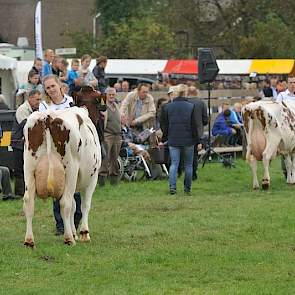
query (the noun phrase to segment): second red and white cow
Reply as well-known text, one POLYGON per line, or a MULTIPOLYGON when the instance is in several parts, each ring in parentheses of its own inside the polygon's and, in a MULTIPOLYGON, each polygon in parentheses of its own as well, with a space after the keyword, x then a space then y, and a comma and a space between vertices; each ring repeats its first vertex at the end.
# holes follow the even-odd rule
POLYGON ((263 189, 268 189, 270 185, 269 164, 271 159, 273 159, 278 153, 284 155, 287 174, 287 183, 291 184, 295 184, 295 102, 288 101, 280 103, 269 101, 259 101, 248 104, 243 108, 242 113, 247 141, 247 151, 246 158, 251 166, 253 178, 253 188, 255 189, 259 188, 259 183, 257 177, 257 161, 263 160, 264 174, 262 184, 263 189))
POLYGON ((58 111, 34 112, 28 119, 24 129, 25 142, 24 159, 25 190, 24 201, 24 210, 27 221, 27 226, 25 240, 25 245, 33 247, 35 245, 32 227, 32 221, 34 213, 34 201, 36 193, 39 197, 45 198, 49 196, 60 199, 61 214, 64 222, 64 242, 67 244, 74 244, 77 237, 74 222, 75 202, 73 196, 76 191, 82 192, 82 221, 80 234, 82 242, 90 240, 88 222, 88 216, 90 208, 92 196, 97 183, 98 171, 101 164, 101 158, 100 145, 96 129, 88 115, 88 111, 84 108, 73 107, 67 109, 58 111))

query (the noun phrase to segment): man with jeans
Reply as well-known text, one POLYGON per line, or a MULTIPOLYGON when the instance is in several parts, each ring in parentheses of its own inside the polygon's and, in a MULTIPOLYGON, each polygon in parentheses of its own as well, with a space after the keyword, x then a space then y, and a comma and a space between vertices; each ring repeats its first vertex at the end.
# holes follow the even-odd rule
POLYGON ((187 86, 180 83, 175 90, 177 95, 164 109, 162 124, 161 128, 163 132, 163 136, 162 138, 163 142, 167 141, 168 144, 171 161, 169 172, 169 180, 170 194, 175 195, 176 191, 177 174, 181 152, 184 157, 184 168, 185 172, 184 185, 184 191, 186 194, 190 194, 191 190, 194 150, 194 146, 198 141, 198 120, 196 120, 196 106, 188 101, 186 97, 187 86))

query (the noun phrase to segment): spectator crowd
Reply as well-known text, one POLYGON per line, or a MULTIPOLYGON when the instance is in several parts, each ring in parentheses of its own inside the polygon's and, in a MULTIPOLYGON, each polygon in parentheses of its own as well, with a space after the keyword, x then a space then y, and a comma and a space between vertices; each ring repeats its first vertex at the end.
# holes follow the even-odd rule
MULTIPOLYGON (((165 147, 169 152, 169 160, 165 163, 170 166, 169 175, 169 187, 171 195, 177 192, 176 183, 177 171, 182 167, 185 173, 184 192, 190 193, 192 180, 197 179, 198 152, 206 145, 206 135, 203 128, 208 124, 208 114, 206 105, 203 100, 198 98, 198 89, 193 81, 179 84, 172 81, 155 82, 151 85, 147 84, 140 84, 131 89, 127 80, 119 80, 112 85, 108 85, 105 76, 105 69, 108 61, 106 56, 97 57, 95 67, 90 71, 91 55, 85 54, 80 59, 72 59, 70 67, 66 59, 54 54, 53 50, 47 49, 44 54, 44 60, 36 58, 28 75, 27 83, 20 86, 16 93, 16 103, 17 109, 13 125, 11 144, 14 155, 14 165, 15 189, 13 194, 9 180, 10 176, 6 167, 0 167, 0 175, 2 186, 3 200, 22 198, 25 189, 23 171, 23 128, 29 115, 35 111, 57 110, 74 106, 72 95, 85 86, 89 86, 100 95, 104 95, 106 108, 101 112, 103 137, 101 137, 103 159, 98 182, 103 187, 108 179, 113 186, 120 180, 120 168, 118 160, 122 147, 131 146, 138 143, 137 137, 147 130, 153 130, 153 136, 147 136, 146 141, 150 146, 165 147), (166 91, 166 95, 156 100, 152 95, 154 90, 166 91), (120 101, 117 95, 120 92, 126 93, 120 101)), ((243 126, 241 111, 242 107, 241 103, 235 103, 233 107, 227 103, 223 103, 222 108, 215 120, 212 129, 213 141, 216 146, 233 146, 242 144, 243 126)), ((279 94, 287 91, 288 83, 273 76, 265 80, 260 86, 260 98, 264 99, 268 97, 276 98, 279 94)), ((225 89, 227 84, 222 81, 218 81, 214 83, 214 89, 225 89)), ((0 108, 5 110, 4 99, 0 97, 0 108)), ((233 88, 244 86, 233 80, 233 88)), ((55 208, 55 215, 60 210, 55 208)), ((62 230, 62 226, 56 229, 62 230)))

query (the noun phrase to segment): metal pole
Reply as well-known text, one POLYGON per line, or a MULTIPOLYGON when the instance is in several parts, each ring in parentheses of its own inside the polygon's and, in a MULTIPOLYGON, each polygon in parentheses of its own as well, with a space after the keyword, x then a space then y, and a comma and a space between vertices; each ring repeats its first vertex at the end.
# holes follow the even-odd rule
POLYGON ((93 48, 96 49, 96 17, 93 17, 93 48))
POLYGON ((93 18, 93 48, 96 49, 96 20, 99 16, 100 18, 101 13, 97 13, 93 18))

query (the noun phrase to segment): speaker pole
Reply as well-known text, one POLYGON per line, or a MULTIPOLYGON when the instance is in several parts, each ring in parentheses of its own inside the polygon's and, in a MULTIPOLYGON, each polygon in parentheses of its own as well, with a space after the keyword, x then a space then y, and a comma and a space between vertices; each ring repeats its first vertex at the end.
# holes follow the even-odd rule
MULTIPOLYGON (((212 146, 211 137, 211 85, 209 81, 207 85, 208 97, 208 141, 206 149, 205 147, 205 152, 203 156, 200 159, 200 161, 203 161, 202 169, 204 167, 207 161, 209 161, 209 163, 212 159, 212 155, 215 155, 224 162, 226 160, 224 156, 217 152, 216 152, 212 146)), ((232 163, 231 162, 230 167, 234 167, 234 164, 232 163)))
MULTIPOLYGON (((211 161, 211 86, 209 81, 207 85, 208 97, 208 120, 209 118, 208 125, 208 146, 209 144, 208 153, 208 160, 211 161)), ((203 168, 205 164, 205 160, 203 163, 203 168)))

